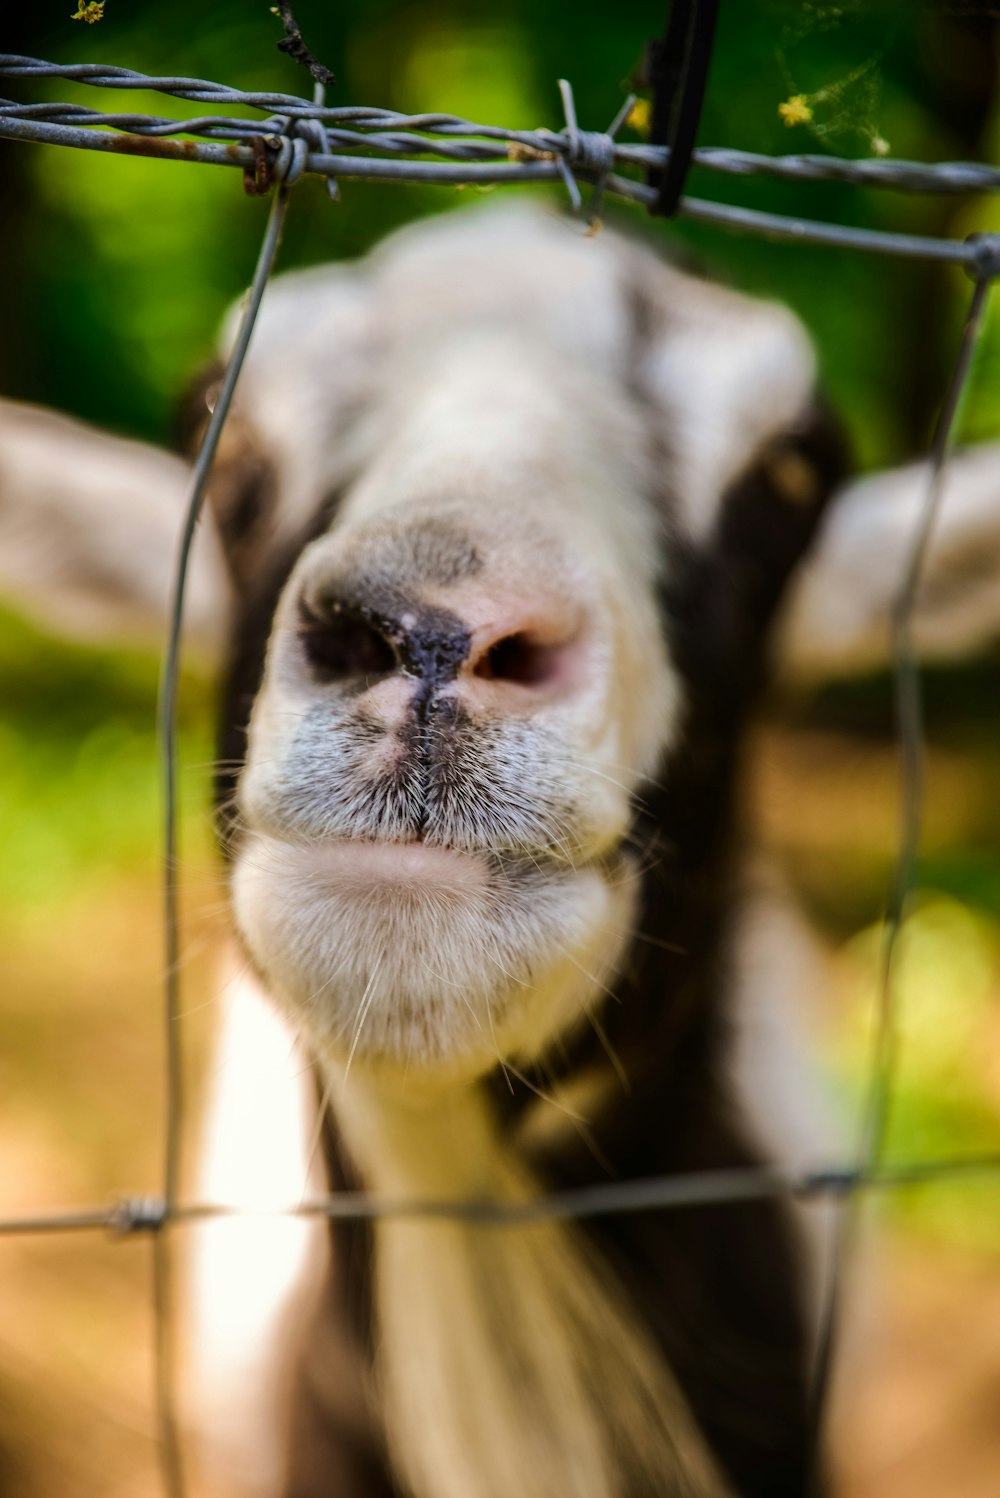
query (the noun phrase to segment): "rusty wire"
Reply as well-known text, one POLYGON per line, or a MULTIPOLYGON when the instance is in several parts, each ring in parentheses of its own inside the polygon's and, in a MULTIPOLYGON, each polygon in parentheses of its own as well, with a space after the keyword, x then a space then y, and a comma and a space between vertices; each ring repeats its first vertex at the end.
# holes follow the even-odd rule
MULTIPOLYGON (((641 1211, 663 1211, 778 1198, 832 1198, 842 1203, 836 1245, 826 1293, 812 1390, 814 1451, 820 1450, 844 1271, 850 1257, 859 1197, 871 1193, 1000 1174, 1000 1153, 987 1153, 888 1165, 882 1160, 895 1063, 897 943, 917 865, 921 822, 923 722, 912 623, 919 585, 991 284, 1000 271, 1000 239, 974 235, 963 241, 849 228, 684 197, 680 215, 788 242, 809 242, 965 265, 976 285, 932 446, 926 497, 893 610, 893 648, 901 771, 900 839, 886 919, 874 1046, 853 1163, 797 1173, 773 1168, 731 1170, 601 1184, 517 1202, 490 1200, 385 1200, 362 1193, 342 1193, 267 1211, 179 1200, 178 1169, 183 1103, 181 1076, 176 806, 176 700, 181 624, 189 558, 209 471, 278 248, 292 185, 304 175, 343 179, 461 183, 563 181, 576 208, 583 206, 577 179, 593 185, 592 215, 605 192, 639 203, 652 201, 653 189, 618 172, 666 165, 665 149, 617 141, 627 106, 604 133, 579 130, 569 84, 560 84, 566 124, 562 131, 521 131, 479 125, 444 114, 403 115, 382 109, 325 107, 320 85, 312 102, 286 94, 244 92, 201 80, 153 77, 101 65, 67 66, 1 54, 0 77, 63 78, 107 88, 142 88, 197 102, 236 105, 270 113, 266 121, 207 115, 189 121, 93 111, 78 105, 0 103, 0 137, 240 167, 256 192, 277 187, 238 335, 196 464, 179 548, 161 690, 160 733, 164 797, 165 1051, 167 1095, 162 1194, 125 1198, 101 1208, 0 1218, 0 1236, 96 1231, 153 1237, 157 1407, 164 1485, 169 1498, 183 1498, 186 1489, 174 1389, 169 1228, 223 1218, 283 1215, 348 1221, 417 1217, 455 1220, 486 1228, 641 1211)), ((826 180, 912 192, 997 191, 1000 169, 975 163, 925 164, 887 160, 847 161, 817 156, 766 157, 728 149, 703 148, 694 153, 694 164, 717 172, 804 181, 826 180)))

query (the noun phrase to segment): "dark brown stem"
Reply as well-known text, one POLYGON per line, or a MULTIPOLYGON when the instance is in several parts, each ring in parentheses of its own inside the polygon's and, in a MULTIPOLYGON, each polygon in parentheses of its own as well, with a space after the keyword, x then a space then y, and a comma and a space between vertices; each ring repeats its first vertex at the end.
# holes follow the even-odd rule
POLYGON ((333 72, 315 58, 306 45, 290 4, 287 0, 279 0, 278 5, 274 7, 274 11, 281 19, 285 32, 285 38, 277 43, 278 49, 286 53, 295 61, 306 67, 315 81, 325 85, 333 85, 336 81, 333 72))

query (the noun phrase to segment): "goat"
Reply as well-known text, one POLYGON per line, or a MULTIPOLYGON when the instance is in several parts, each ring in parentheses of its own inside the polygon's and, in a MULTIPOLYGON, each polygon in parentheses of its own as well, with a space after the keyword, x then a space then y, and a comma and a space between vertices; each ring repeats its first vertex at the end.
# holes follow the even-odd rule
MULTIPOLYGON (((230 608, 217 791, 239 941, 258 985, 296 1035, 315 1072, 327 1185, 398 1198, 526 1197, 604 1180, 745 1166, 802 1146, 809 1120, 778 1123, 781 1103, 741 1051, 742 952, 750 926, 740 814, 741 746, 772 666, 819 670, 883 660, 888 602, 920 496, 916 470, 843 490, 843 445, 815 390, 810 342, 791 313, 699 280, 613 232, 585 241, 556 220, 519 208, 465 214, 400 232, 362 263, 284 275, 269 288, 209 494, 220 547, 199 559, 197 623, 216 633, 223 592, 230 608)), ((501 1498, 799 1495, 807 1491, 810 1313, 808 1243, 781 1202, 508 1228, 419 1220, 334 1225, 327 1265, 283 1346, 291 1366, 287 1442, 269 1489, 293 1498, 501 1498)), ((957 461, 917 636, 926 654, 964 649, 997 629, 996 449, 957 461)), ((7 407, 7 493, 52 495, 56 452, 33 451, 25 431, 50 419, 7 407)), ((163 596, 123 564, 115 575, 140 606, 163 596)), ((66 594, 62 572, 35 549, 35 586, 66 594)), ((213 399, 212 377, 188 409, 195 430, 213 399)), ((18 545, 28 552, 24 504, 15 507, 18 545)))

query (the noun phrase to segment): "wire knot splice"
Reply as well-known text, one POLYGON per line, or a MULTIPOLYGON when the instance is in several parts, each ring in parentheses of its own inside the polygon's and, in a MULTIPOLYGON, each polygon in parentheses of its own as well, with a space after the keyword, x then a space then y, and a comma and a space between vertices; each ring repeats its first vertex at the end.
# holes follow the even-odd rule
POLYGON ((984 232, 976 232, 968 235, 965 242, 974 249, 974 261, 966 267, 974 281, 993 281, 1000 273, 1000 234, 984 232))
MULTIPOLYGON (((330 146, 322 122, 317 118, 276 116, 269 120, 270 133, 263 137, 254 137, 254 143, 258 140, 274 155, 266 157, 267 170, 264 185, 260 185, 261 175, 258 164, 256 171, 248 166, 244 173, 244 186, 249 193, 267 192, 273 183, 290 188, 299 180, 305 170, 310 153, 326 154, 330 146)), ((332 176, 326 179, 328 196, 335 201, 339 199, 339 186, 332 176)))
POLYGON ((166 1225, 169 1216, 164 1198, 153 1196, 134 1196, 120 1198, 115 1205, 109 1220, 109 1225, 114 1235, 123 1237, 142 1232, 159 1233, 166 1225))
POLYGON ((588 225, 592 230, 599 226, 601 206, 606 185, 616 163, 616 134, 627 119, 635 102, 635 94, 629 96, 605 132, 583 131, 578 124, 572 87, 567 80, 561 78, 558 82, 566 123, 560 138, 566 143, 566 148, 555 155, 574 209, 578 212, 583 208, 582 198, 574 174, 574 168, 587 172, 595 177, 588 215, 588 225))
POLYGON ((605 178, 611 171, 615 163, 615 140, 605 132, 586 131, 577 129, 570 137, 570 147, 568 159, 572 166, 593 172, 605 178))

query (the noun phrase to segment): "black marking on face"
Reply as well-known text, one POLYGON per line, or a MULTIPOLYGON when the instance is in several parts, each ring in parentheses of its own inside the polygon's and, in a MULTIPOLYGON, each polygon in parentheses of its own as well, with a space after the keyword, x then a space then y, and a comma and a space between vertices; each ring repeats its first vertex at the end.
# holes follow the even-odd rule
POLYGON ((319 505, 309 525, 303 528, 299 535, 278 546, 272 545, 264 554, 264 559, 236 581, 227 668, 223 681, 219 737, 219 766, 215 778, 216 822, 224 853, 231 856, 237 828, 235 798, 240 772, 246 756, 246 738, 253 705, 261 686, 266 652, 279 599, 304 547, 328 530, 341 496, 332 495, 319 505))
POLYGON ((795 429, 768 447, 722 498, 714 531, 702 546, 676 540, 665 562, 660 604, 670 653, 695 697, 712 698, 717 730, 737 734, 766 677, 770 628, 790 578, 811 545, 827 502, 847 469, 843 434, 826 409, 817 404, 795 429))
POLYGON ((414 700, 414 708, 419 719, 425 717, 436 695, 442 688, 455 680, 462 665, 468 657, 471 643, 471 634, 458 617, 443 609, 423 609, 399 637, 397 648, 403 668, 419 678, 421 686, 414 700))
POLYGON ((456 678, 469 653, 472 636, 459 617, 446 609, 411 603, 405 593, 394 589, 390 595, 363 585, 332 595, 325 591, 318 614, 306 600, 300 601, 301 635, 308 657, 321 681, 349 684, 361 679, 365 685, 397 670, 415 678, 419 684, 412 704, 418 718, 423 718, 436 694, 456 678))
MULTIPOLYGON (((243 586, 271 547, 278 506, 278 478, 274 461, 263 448, 256 433, 236 409, 225 422, 208 487, 208 503, 213 513, 226 563, 237 589, 243 586)), ((202 441, 222 383, 225 368, 217 362, 204 371, 182 398, 176 421, 178 436, 184 451, 193 456, 202 441)))
MULTIPOLYGON (((683 676, 687 708, 680 739, 665 757, 656 781, 638 790, 631 854, 647 866, 634 939, 597 1033, 586 1026, 556 1044, 527 1080, 544 1089, 606 1064, 607 1043, 630 1084, 590 1124, 589 1143, 564 1133, 531 1162, 548 1189, 579 1187, 607 1177, 625 1179, 762 1164, 722 1082, 729 1025, 724 1003, 733 986, 729 946, 738 890, 740 761, 747 723, 765 682, 770 628, 789 579, 807 549, 844 464, 842 444, 828 419, 821 412, 767 451, 723 498, 715 531, 701 547, 666 537, 661 606, 669 655, 683 676)), ((784 1203, 770 1202, 614 1218, 580 1225, 635 1300, 637 1311, 677 1375, 699 1423, 737 1492, 748 1498, 800 1498, 808 1485, 806 1316, 797 1245, 784 1203)), ((512 1130, 533 1093, 499 1076, 489 1079, 493 1105, 512 1130)))

